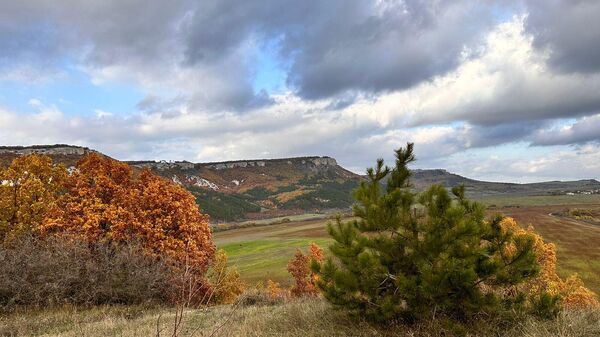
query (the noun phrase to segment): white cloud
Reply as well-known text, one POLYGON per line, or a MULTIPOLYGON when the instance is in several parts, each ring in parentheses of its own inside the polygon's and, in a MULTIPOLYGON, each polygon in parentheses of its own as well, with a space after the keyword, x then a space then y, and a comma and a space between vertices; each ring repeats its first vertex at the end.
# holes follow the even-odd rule
MULTIPOLYGON (((425 82, 399 91, 383 91, 377 94, 358 91, 341 105, 339 96, 308 101, 292 91, 271 98, 254 93, 249 83, 250 75, 246 64, 247 46, 233 44, 222 57, 193 64, 186 64, 181 42, 165 36, 160 45, 147 47, 142 42, 129 46, 125 37, 117 37, 117 42, 108 40, 115 27, 86 27, 97 42, 92 50, 78 55, 81 69, 90 74, 95 84, 130 83, 148 95, 138 106, 139 110, 123 116, 108 112, 99 104, 94 116, 67 115, 55 105, 34 98, 29 101, 30 111, 16 111, 0 108, 0 144, 70 143, 92 147, 120 159, 181 159, 205 161, 309 155, 331 155, 350 168, 360 172, 380 156, 391 160, 394 148, 415 141, 419 167, 442 167, 473 177, 496 177, 502 180, 530 180, 598 177, 600 152, 597 144, 600 116, 600 74, 556 73, 547 64, 549 56, 545 50, 533 48, 533 39, 523 28, 524 16, 516 16, 507 22, 500 24, 487 35, 483 44, 464 51, 460 63, 425 82), (521 153, 508 156, 478 153, 477 149, 502 145, 520 149, 521 153), (562 144, 554 154, 530 144, 545 145, 562 144), (143 58, 144 47, 152 57, 143 58), (98 49, 105 44, 111 47, 104 51, 98 49), (549 124, 556 127, 544 131, 549 124)), ((144 23, 130 25, 130 38, 145 27, 144 23)), ((163 34, 177 34, 182 26, 170 27, 163 34)), ((118 17, 109 22, 120 22, 123 18, 118 17)), ((175 11, 168 14, 176 16, 182 13, 175 11)))
POLYGON ((488 37, 481 53, 464 61, 456 70, 410 89, 381 96, 370 109, 379 113, 382 120, 390 121, 394 120, 412 125, 436 124, 457 121, 466 121, 472 124, 492 125, 496 124, 579 116, 593 113, 600 108, 600 74, 581 74, 555 73, 546 65, 547 55, 533 48, 532 38, 526 35, 523 26, 523 17, 515 17, 510 21, 499 25, 488 37))

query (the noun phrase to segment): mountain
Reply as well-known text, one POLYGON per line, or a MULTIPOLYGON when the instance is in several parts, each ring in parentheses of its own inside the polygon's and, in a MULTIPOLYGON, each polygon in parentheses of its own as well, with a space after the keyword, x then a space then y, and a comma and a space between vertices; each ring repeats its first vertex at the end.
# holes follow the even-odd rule
MULTIPOLYGON (((319 212, 349 209, 353 202, 351 192, 364 178, 341 167, 332 157, 312 157, 247 160, 206 163, 193 163, 185 161, 127 161, 135 170, 148 169, 187 188, 196 198, 202 210, 210 215, 213 222, 264 218, 311 212, 319 212)), ((600 193, 600 182, 595 180, 557 181, 525 184, 490 182, 471 179, 439 169, 430 170, 414 170, 412 182, 415 190, 420 191, 435 183, 441 184, 449 188, 462 184, 466 186, 467 196, 474 198, 503 195, 542 195, 576 193, 600 193)), ((17 156, 35 153, 48 155, 56 162, 62 163, 68 167, 74 165, 83 155, 97 151, 88 148, 59 144, 59 145, 20 147, 0 147, 0 166, 6 166, 17 156)))
MULTIPOLYGON (((209 214, 213 222, 263 218, 332 210, 347 210, 353 202, 351 192, 358 184, 361 177, 339 166, 334 158, 327 157, 300 157, 294 158, 248 160, 206 163, 193 163, 185 161, 125 161, 136 170, 149 169, 154 173, 180 184, 193 193, 203 211, 209 214)), ((21 147, 0 147, 0 165, 6 166, 17 156, 35 153, 48 155, 56 162, 72 167, 83 155, 96 151, 86 148, 59 144, 61 145, 21 147)))
POLYGON ((462 176, 448 172, 442 169, 432 169, 428 170, 413 170, 413 184, 416 190, 422 190, 434 183, 443 185, 448 188, 463 184, 469 197, 474 198, 503 195, 520 195, 524 196, 539 195, 565 194, 571 192, 575 193, 590 192, 600 192, 600 182, 593 179, 570 181, 553 181, 521 184, 517 183, 492 182, 482 181, 466 178, 462 176))
POLYGON ((152 161, 131 161, 127 163, 141 170, 145 168, 186 187, 195 195, 201 208, 211 216, 213 220, 227 220, 252 219, 337 209, 348 209, 352 203, 351 191, 357 186, 361 177, 339 166, 333 157, 298 157, 297 158, 267 159, 204 163, 152 161))

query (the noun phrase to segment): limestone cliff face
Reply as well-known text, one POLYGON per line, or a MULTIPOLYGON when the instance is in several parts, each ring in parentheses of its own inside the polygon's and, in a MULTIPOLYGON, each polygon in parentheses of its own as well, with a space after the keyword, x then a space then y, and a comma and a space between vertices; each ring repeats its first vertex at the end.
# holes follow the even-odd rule
MULTIPOLYGON (((275 190, 279 188, 289 188, 303 182, 322 179, 328 181, 343 181, 357 179, 357 175, 339 166, 335 159, 329 157, 308 156, 292 158, 243 160, 202 163, 194 163, 186 161, 125 161, 136 169, 147 169, 165 178, 187 187, 194 187, 226 193, 241 193, 256 188, 275 190)), ((20 146, 0 146, 0 166, 7 166, 18 156, 33 154, 49 155, 56 163, 61 163, 72 169, 79 159, 88 153, 97 152, 88 148, 61 144, 56 145, 20 146)))
POLYGON ((265 167, 266 165, 265 161, 236 161, 232 162, 228 162, 208 164, 205 166, 211 169, 220 170, 237 168, 254 167, 265 167))
POLYGON ((242 161, 235 161, 201 164, 202 165, 210 169, 221 170, 237 168, 256 167, 264 167, 284 164, 289 165, 299 165, 306 166, 325 167, 329 166, 333 167, 338 165, 335 159, 328 157, 298 157, 296 158, 288 158, 264 160, 242 161))
POLYGON ((301 179, 317 175, 320 176, 324 175, 331 179, 355 179, 359 176, 340 167, 334 158, 312 156, 310 157, 302 157, 275 159, 244 160, 206 163, 192 163, 184 161, 133 161, 128 163, 135 167, 149 169, 162 176, 185 186, 195 186, 230 193, 234 193, 258 187, 274 189, 295 184, 301 179))
POLYGON ((49 155, 82 156, 86 154, 94 151, 88 148, 68 145, 53 145, 49 146, 34 146, 22 147, 18 146, 12 147, 0 147, 0 154, 6 154, 25 155, 34 154, 49 155))
POLYGON ((145 161, 127 162, 131 165, 140 168, 155 169, 153 170, 163 171, 176 169, 185 170, 189 170, 194 168, 195 164, 190 162, 184 161, 179 161, 169 162, 164 160, 162 161, 145 161))

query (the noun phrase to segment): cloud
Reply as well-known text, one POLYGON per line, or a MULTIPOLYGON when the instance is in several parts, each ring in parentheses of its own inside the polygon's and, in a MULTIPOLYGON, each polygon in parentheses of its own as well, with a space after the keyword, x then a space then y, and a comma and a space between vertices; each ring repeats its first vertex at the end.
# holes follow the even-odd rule
POLYGON ((0 77, 6 80, 25 80, 33 82, 41 78, 50 78, 61 74, 65 64, 83 71, 90 75, 94 84, 126 83, 139 87, 150 95, 159 93, 167 98, 178 97, 185 98, 189 104, 212 110, 225 109, 243 110, 270 103, 263 93, 254 93, 250 79, 250 70, 245 62, 249 52, 244 45, 237 46, 216 60, 191 66, 185 63, 186 22, 197 9, 195 1, 177 0, 168 2, 137 0, 123 2, 115 0, 97 1, 65 1, 57 2, 24 0, 17 2, 0 2, 0 49, 4 51, 0 57, 0 77))
MULTIPOLYGON (((408 124, 412 126, 427 125, 463 121, 473 125, 494 126, 503 124, 532 123, 559 118, 570 118, 593 114, 600 109, 600 74, 579 74, 555 73, 546 64, 547 54, 539 52, 532 45, 532 39, 523 29, 523 18, 518 16, 507 22, 498 25, 487 37, 480 54, 461 63, 456 70, 405 90, 380 95, 370 108, 375 110, 390 123, 408 124)), ((363 108, 360 104, 356 108, 363 108)))
POLYGON ((454 69, 464 57, 465 49, 476 44, 495 21, 488 7, 467 1, 441 2, 418 1, 381 1, 339 0, 310 2, 294 1, 202 1, 178 0, 169 2, 140 0, 126 1, 62 1, 58 3, 24 0, 0 4, 0 47, 7 52, 0 61, 8 68, 20 65, 34 66, 40 73, 61 66, 66 59, 92 74, 96 83, 111 81, 130 81, 145 88, 151 94, 168 90, 208 109, 227 109, 244 110, 272 103, 265 94, 255 92, 251 80, 255 70, 252 61, 259 51, 275 41, 277 56, 284 65, 288 83, 302 98, 319 99, 349 92, 381 92, 406 88, 454 69))
POLYGON ((260 46, 275 40, 279 43, 279 53, 282 58, 291 60, 288 72, 288 82, 304 98, 316 99, 333 96, 349 91, 376 92, 405 88, 451 70, 458 65, 465 49, 479 40, 494 21, 489 8, 466 1, 443 2, 415 1, 373 1, 337 0, 316 2, 288 1, 243 1, 226 0, 217 2, 202 2, 187 22, 186 60, 191 64, 213 62, 235 50, 240 45, 254 40, 260 46))
POLYGON ((526 29, 534 36, 534 46, 539 49, 549 51, 550 55, 549 62, 553 67, 562 71, 584 73, 600 71, 600 19, 600 2, 593 0, 525 0, 529 15, 526 21, 526 29))
POLYGON ((582 144, 589 142, 593 142, 600 143, 600 114, 581 118, 576 120, 572 123, 550 129, 543 129, 536 132, 533 137, 533 145, 542 145, 546 146, 551 145, 582 144))
POLYGON ((491 26, 493 21, 489 11, 481 10, 474 3, 465 1, 443 2, 416 1, 380 2, 361 2, 333 1, 319 11, 314 24, 310 25, 304 32, 285 41, 285 48, 297 53, 287 80, 298 89, 301 96, 309 98, 320 98, 332 96, 347 91, 382 92, 408 88, 454 69, 461 62, 465 50, 477 43, 491 26))
POLYGON ((309 155, 332 155, 344 165, 360 172, 378 156, 391 160, 393 148, 416 141, 419 167, 447 167, 468 175, 491 175, 503 179, 559 176, 566 162, 552 159, 547 150, 558 148, 572 161, 583 163, 573 175, 591 175, 600 125, 600 72, 595 71, 594 59, 564 61, 573 49, 592 58, 598 44, 594 42, 596 31, 581 33, 587 45, 571 46, 565 37, 582 29, 578 23, 597 7, 581 0, 569 7, 561 1, 526 2, 525 11, 504 2, 454 1, 450 2, 333 0, 329 1, 190 1, 64 1, 56 3, 26 0, 0 3, 0 50, 0 81, 62 81, 72 67, 87 74, 98 88, 118 84, 136 88, 145 96, 133 110, 119 113, 99 102, 89 114, 63 112, 57 98, 39 97, 23 107, 0 108, 0 144, 71 143, 92 147, 120 159, 181 159, 205 161, 309 155), (272 93, 253 88, 258 59, 265 53, 277 72, 283 73, 287 87, 272 93), (517 148, 528 156, 513 156, 510 165, 486 156, 485 149, 517 148))
POLYGON ((491 155, 473 152, 462 154, 457 154, 447 158, 445 167, 450 171, 472 178, 491 181, 503 181, 524 183, 557 180, 600 179, 598 172, 600 172, 600 146, 596 144, 587 144, 582 146, 570 147, 552 147, 540 153, 533 152, 529 146, 525 145, 510 148, 506 146, 493 152, 501 155, 491 155))

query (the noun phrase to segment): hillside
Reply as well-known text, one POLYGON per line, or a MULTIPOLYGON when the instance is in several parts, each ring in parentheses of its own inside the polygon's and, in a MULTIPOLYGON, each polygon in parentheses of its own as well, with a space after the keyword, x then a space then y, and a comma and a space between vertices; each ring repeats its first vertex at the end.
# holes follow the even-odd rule
MULTIPOLYGON (((128 161, 127 163, 138 169, 148 169, 157 174, 184 186, 194 194, 200 207, 211 216, 212 222, 246 220, 266 218, 311 212, 320 212, 349 209, 352 203, 351 191, 356 187, 362 178, 338 165, 335 159, 328 157, 300 157, 294 158, 247 160, 205 163, 154 161, 128 161)), ((600 182, 595 180, 557 181, 525 184, 490 182, 474 180, 439 169, 431 170, 414 170, 413 184, 416 190, 421 190, 436 182, 449 188, 461 184, 465 185, 469 197, 476 198, 494 196, 523 196, 564 194, 579 194, 600 193, 600 182)), ((95 151, 87 148, 67 145, 42 145, 27 147, 0 147, 0 165, 5 166, 18 156, 32 153, 47 154, 56 161, 72 167, 83 155, 95 151)))
POLYGON ((210 215, 214 221, 223 220, 228 221, 246 219, 253 219, 336 209, 347 209, 352 203, 351 192, 357 185, 360 177, 338 165, 335 159, 327 157, 301 157, 293 158, 235 161, 208 163, 138 161, 128 163, 134 167, 151 169, 155 173, 185 186, 197 197, 200 207, 210 215))
POLYGON ((591 179, 572 181, 554 181, 535 183, 528 183, 522 184, 514 183, 492 182, 482 181, 471 179, 439 169, 434 169, 430 170, 413 170, 413 184, 417 190, 421 190, 435 183, 441 184, 449 188, 462 184, 465 185, 468 197, 474 198, 505 195, 520 196, 549 195, 557 195, 571 193, 577 194, 600 193, 600 182, 596 180, 591 179))
MULTIPOLYGON (((335 159, 328 157, 300 157, 296 158, 268 159, 204 163, 153 161, 128 161, 127 163, 138 169, 149 169, 156 174, 164 177, 184 186, 195 195, 202 210, 210 215, 212 222, 256 219, 305 213, 348 209, 352 203, 351 192, 357 185, 361 177, 337 165, 335 159)), ((18 147, 0 147, 0 164, 6 166, 17 156, 35 153, 48 155, 56 162, 62 163, 69 167, 75 165, 76 161, 84 155, 94 151, 87 148, 65 145, 18 147)))

